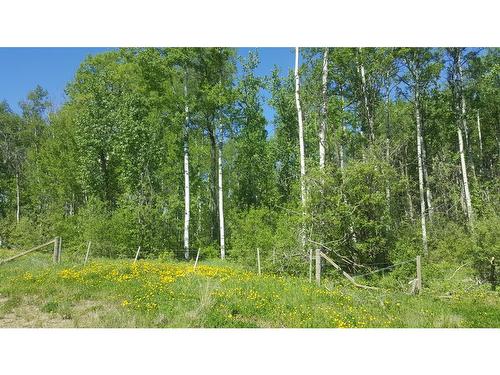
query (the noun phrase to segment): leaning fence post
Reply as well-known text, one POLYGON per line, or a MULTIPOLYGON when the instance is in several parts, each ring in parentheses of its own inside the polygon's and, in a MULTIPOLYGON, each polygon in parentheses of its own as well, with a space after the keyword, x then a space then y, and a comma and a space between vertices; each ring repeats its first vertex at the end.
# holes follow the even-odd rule
POLYGON ((134 261, 135 264, 137 260, 140 252, 141 246, 139 246, 136 253, 134 261))
POLYGON ((89 254, 90 253, 91 241, 89 241, 88 244, 86 253, 84 261, 84 266, 85 266, 88 260, 89 254))
POLYGON ((416 292, 417 294, 421 292, 422 288, 422 284, 421 265, 421 257, 419 254, 416 258, 417 277, 416 284, 416 292))
POLYGON ((197 266, 198 261, 200 252, 200 248, 198 248, 197 255, 196 254, 196 259, 195 261, 193 270, 195 270, 197 266))
POLYGON ((260 250, 261 249, 257 248, 257 261, 258 271, 258 275, 261 275, 261 271, 260 254, 260 250))
POLYGON ((320 285, 321 275, 321 263, 320 248, 316 249, 316 260, 316 281, 317 285, 320 285))
POLYGON ((54 245, 53 258, 53 262, 56 263, 57 263, 58 259, 58 253, 59 247, 58 243, 59 241, 59 237, 55 237, 54 240, 54 245))

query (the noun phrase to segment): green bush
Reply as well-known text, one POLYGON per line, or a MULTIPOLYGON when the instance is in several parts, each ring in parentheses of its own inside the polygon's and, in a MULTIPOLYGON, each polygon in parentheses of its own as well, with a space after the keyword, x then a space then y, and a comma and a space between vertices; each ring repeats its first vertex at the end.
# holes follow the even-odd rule
POLYGON ((28 217, 21 217, 18 224, 15 220, 3 219, 1 223, 2 231, 1 235, 3 244, 1 245, 4 247, 10 247, 24 249, 40 244, 43 238, 41 228, 32 220, 28 217))
POLYGON ((252 209, 246 212, 241 212, 236 215, 235 219, 231 224, 231 258, 250 264, 255 264, 256 260, 256 249, 260 248, 260 254, 262 259, 267 258, 272 252, 274 244, 275 220, 275 214, 264 208, 252 209))
POLYGON ((500 272, 500 215, 492 215, 491 216, 485 217, 476 222, 474 228, 475 232, 474 234, 477 239, 476 245, 473 252, 474 267, 479 277, 483 280, 491 281, 491 263, 494 262, 496 266, 496 274, 494 275, 498 283, 500 272))

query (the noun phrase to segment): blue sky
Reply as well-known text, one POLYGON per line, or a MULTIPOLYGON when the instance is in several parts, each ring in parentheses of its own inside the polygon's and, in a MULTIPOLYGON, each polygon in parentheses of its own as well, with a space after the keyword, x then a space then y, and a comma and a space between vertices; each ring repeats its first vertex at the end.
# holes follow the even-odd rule
MULTIPOLYGON (((104 52, 108 48, 0 48, 0 101, 6 100, 14 111, 19 112, 20 110, 18 103, 26 98, 27 93, 38 84, 48 91, 51 101, 57 106, 61 105, 65 100, 64 90, 68 82, 72 80, 79 65, 86 56, 104 52)), ((258 48, 259 56, 261 62, 255 73, 260 76, 269 75, 276 64, 285 72, 293 67, 294 61, 294 48, 258 48)), ((272 131, 270 126, 275 112, 265 102, 264 107, 264 113, 268 121, 268 130, 272 131)), ((254 48, 238 48, 238 54, 245 56, 254 48)), ((268 98, 268 93, 264 92, 264 97, 268 98)))

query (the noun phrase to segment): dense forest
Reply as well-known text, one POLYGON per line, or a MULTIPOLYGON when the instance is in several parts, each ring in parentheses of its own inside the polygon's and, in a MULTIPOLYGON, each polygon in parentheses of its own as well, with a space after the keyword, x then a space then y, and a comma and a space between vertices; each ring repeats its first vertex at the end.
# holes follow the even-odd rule
POLYGON ((479 280, 490 281, 494 263, 500 259, 500 170, 500 50, 475 48, 301 48, 295 50, 295 71, 284 72, 276 68, 267 77, 255 74, 259 61, 257 50, 243 58, 232 48, 125 48, 87 57, 66 89, 67 101, 55 111, 44 88, 36 87, 20 105, 21 113, 14 112, 6 102, 0 103, 0 247, 23 248, 61 235, 65 251, 82 251, 90 240, 95 254, 107 257, 133 257, 139 245, 143 257, 192 259, 199 249, 202 257, 222 257, 244 264, 254 264, 257 247, 266 269, 299 275, 308 273, 308 251, 319 247, 351 273, 363 272, 422 254, 428 262, 456 262, 473 264, 479 280), (274 124, 268 124, 264 115, 264 99, 275 110, 274 124))

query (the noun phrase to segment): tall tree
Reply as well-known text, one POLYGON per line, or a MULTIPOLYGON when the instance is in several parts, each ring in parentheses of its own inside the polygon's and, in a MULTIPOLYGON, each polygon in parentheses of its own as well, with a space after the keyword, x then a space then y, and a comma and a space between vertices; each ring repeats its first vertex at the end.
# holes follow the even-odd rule
POLYGON ((246 209, 269 205, 274 201, 274 179, 273 166, 270 160, 268 140, 267 141, 266 119, 263 112, 262 101, 260 91, 265 87, 264 79, 255 75, 255 70, 260 62, 257 52, 250 51, 247 58, 242 60, 242 73, 236 88, 237 98, 235 103, 234 128, 235 153, 234 166, 236 177, 234 190, 236 203, 239 208, 246 209))
POLYGON ((472 205, 467 172, 467 167, 462 132, 467 132, 466 106, 464 90, 463 75, 463 70, 462 66, 463 62, 463 48, 449 48, 448 52, 452 59, 452 65, 449 78, 454 92, 454 108, 456 112, 457 124, 457 130, 459 150, 461 169, 463 187, 466 206, 466 211, 469 224, 472 226, 473 222, 473 209, 472 205))
POLYGON ((365 68, 363 60, 363 51, 361 47, 357 49, 356 58, 357 68, 361 81, 361 89, 363 101, 364 111, 367 124, 368 122, 369 138, 370 142, 374 142, 375 138, 374 119, 373 112, 371 108, 371 102, 369 96, 369 92, 368 85, 365 73, 365 68))
POLYGON ((3 159, 2 161, 10 175, 14 177, 15 193, 15 214, 16 222, 19 223, 21 214, 21 181, 23 169, 29 145, 29 136, 21 118, 13 113, 5 104, 0 107, 0 146, 3 159))
POLYGON ((211 196, 212 227, 211 234, 213 241, 219 241, 221 259, 225 256, 224 195, 224 191, 222 186, 223 166, 222 148, 226 135, 232 123, 230 110, 234 95, 232 84, 235 70, 234 50, 227 48, 209 48, 207 49, 197 49, 197 63, 196 68, 199 73, 199 84, 200 88, 197 92, 197 103, 199 122, 204 132, 208 137, 210 145, 210 155, 211 165, 209 177, 211 196))
MULTIPOLYGON (((416 130, 416 140, 420 206, 422 246, 424 255, 428 255, 428 245, 426 215, 426 208, 425 189, 430 190, 428 184, 428 179, 424 180, 424 176, 427 175, 426 169, 425 148, 423 134, 422 111, 422 97, 430 85, 436 78, 441 69, 441 65, 438 63, 436 54, 431 49, 423 48, 399 49, 400 59, 406 72, 400 78, 406 84, 409 89, 413 102, 416 130)), ((430 194, 427 194, 427 208, 431 209, 430 194)))
POLYGON ((319 134, 319 164, 320 170, 324 171, 325 163, 326 135, 327 130, 328 114, 328 53, 329 49, 325 47, 323 54, 322 79, 322 97, 321 116, 321 120, 319 134))
MULTIPOLYGON (((305 217, 306 203, 306 180, 305 182, 306 174, 305 158, 304 137, 303 121, 301 104, 300 97, 300 88, 299 65, 299 47, 295 47, 295 100, 297 112, 298 124, 299 143, 300 161, 300 187, 301 195, 302 213, 305 217)), ((301 235, 302 247, 305 248, 306 242, 306 238, 305 227, 303 227, 301 235)))
POLYGON ((185 107, 185 115, 184 138, 184 145, 183 149, 184 157, 184 253, 185 259, 189 259, 189 236, 190 214, 190 183, 189 160, 189 140, 188 136, 189 122, 188 86, 188 73, 186 68, 184 85, 185 107))

